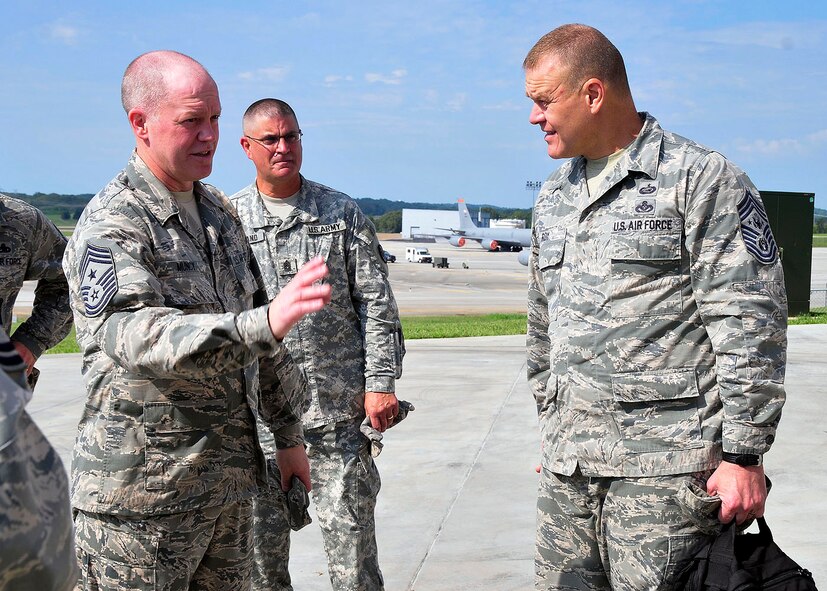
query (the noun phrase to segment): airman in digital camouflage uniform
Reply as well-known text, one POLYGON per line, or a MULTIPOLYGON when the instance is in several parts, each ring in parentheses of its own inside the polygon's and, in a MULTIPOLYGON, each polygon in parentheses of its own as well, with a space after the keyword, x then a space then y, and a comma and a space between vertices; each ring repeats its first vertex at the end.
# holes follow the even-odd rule
POLYGON ((295 474, 310 485, 299 417, 306 387, 281 340, 302 314, 320 309, 329 298, 329 286, 313 284, 327 274, 321 259, 312 260, 268 306, 243 230, 224 194, 197 181, 210 173, 218 138, 218 119, 221 108, 216 83, 200 64, 176 51, 144 53, 130 64, 123 78, 122 97, 137 146, 128 164, 88 205, 66 249, 65 264, 88 394, 73 455, 72 494, 82 589, 152 589, 170 591, 193 589, 248 589, 252 566, 252 500, 265 465, 256 434, 256 416, 269 424, 280 447, 279 468, 289 476, 295 474), (268 361, 275 376, 269 388, 258 393, 258 357, 268 361))
MULTIPOLYGON (((383 578, 378 564, 374 511, 381 481, 370 451, 369 441, 360 433, 360 424, 367 414, 379 432, 391 425, 398 412, 394 380, 400 376, 404 347, 398 313, 374 227, 349 196, 300 176, 302 160, 301 130, 292 107, 277 99, 262 99, 249 107, 243 118, 242 148, 256 166, 257 178, 251 185, 232 196, 263 276, 269 297, 275 297, 305 260, 319 255, 327 261, 332 295, 331 304, 318 313, 304 317, 291 331, 284 341, 308 381, 311 400, 302 420, 310 458, 313 497, 327 552, 330 579, 335 590, 383 590, 383 578)), ((292 590, 283 548, 289 550, 289 531, 277 482, 257 498, 255 510, 255 589, 292 590)), ((272 445, 265 441, 264 446, 272 453, 272 445)))
POLYGON ((535 210, 529 286, 528 374, 539 412, 542 438, 542 466, 538 500, 538 525, 535 561, 537 589, 671 589, 679 585, 685 561, 721 522, 742 522, 763 514, 766 492, 761 456, 771 448, 785 398, 786 300, 779 255, 757 190, 744 173, 718 153, 663 129, 651 115, 636 112, 620 53, 598 30, 582 25, 564 25, 540 39, 525 59, 526 95, 534 102, 529 121, 543 129, 551 158, 571 158, 544 183, 535 210))
POLYGON ((38 280, 31 316, 19 326, 12 336, 13 345, 26 363, 28 371, 32 373, 37 358, 46 350, 60 342, 70 331, 72 313, 69 307, 68 288, 61 264, 67 240, 49 219, 39 210, 26 202, 0 194, 0 324, 7 335, 11 333, 13 306, 25 280, 38 280))
POLYGON ((4 330, 0 327, 0 521, 0 590, 7 591, 35 589, 45 591, 68 591, 74 587, 78 572, 74 552, 67 476, 59 456, 25 410, 31 394, 28 390, 25 376, 26 364, 14 348, 4 330))

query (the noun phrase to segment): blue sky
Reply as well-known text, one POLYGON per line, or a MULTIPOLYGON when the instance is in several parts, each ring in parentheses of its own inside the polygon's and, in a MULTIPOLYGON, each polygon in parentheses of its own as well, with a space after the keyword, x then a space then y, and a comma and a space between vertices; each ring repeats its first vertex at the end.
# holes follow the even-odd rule
POLYGON ((0 191, 95 193, 124 166, 134 143, 119 101, 120 78, 126 65, 138 54, 152 49, 175 49, 195 57, 209 69, 219 85, 223 108, 220 143, 210 181, 230 194, 252 181, 253 169, 238 144, 241 114, 251 102, 268 95, 286 100, 296 109, 304 134, 304 175, 358 197, 448 203, 462 197, 471 204, 530 207, 533 195, 525 181, 544 179, 561 164, 547 157, 541 132, 529 123, 521 61, 535 40, 565 22, 583 22, 600 28, 623 52, 638 109, 652 112, 664 127, 719 150, 746 170, 760 189, 816 192, 816 206, 827 208, 827 9, 823 3, 797 1, 716 2, 700 0, 625 2, 621 0, 539 1, 454 1, 268 2, 168 1, 63 3, 3 1, 0 13, 0 191))

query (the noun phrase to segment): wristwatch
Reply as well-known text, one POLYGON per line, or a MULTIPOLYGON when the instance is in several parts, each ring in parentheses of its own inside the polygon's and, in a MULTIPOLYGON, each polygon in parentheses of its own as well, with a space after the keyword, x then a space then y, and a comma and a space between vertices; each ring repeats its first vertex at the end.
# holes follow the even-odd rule
POLYGON ((723 452, 722 457, 723 461, 741 466, 760 466, 763 462, 763 456, 758 454, 742 454, 723 452))

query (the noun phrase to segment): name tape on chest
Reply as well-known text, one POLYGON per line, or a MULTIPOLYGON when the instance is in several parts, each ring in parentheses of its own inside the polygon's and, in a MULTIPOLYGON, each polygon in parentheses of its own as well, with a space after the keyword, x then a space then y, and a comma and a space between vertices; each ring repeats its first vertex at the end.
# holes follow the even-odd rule
POLYGON ((10 240, 0 241, 0 266, 19 266, 23 264, 23 258, 18 251, 18 248, 16 244, 10 240))
POLYGON ((312 225, 306 225, 305 229, 308 235, 318 235, 334 233, 343 231, 346 229, 346 225, 344 221, 341 220, 332 224, 312 225))
POLYGON ((747 190, 737 206, 740 220, 741 232, 747 251, 758 261, 764 264, 771 264, 776 261, 778 254, 778 248, 772 233, 767 215, 759 198, 747 190))
POLYGON ((652 217, 654 218, 638 218, 615 220, 612 227, 612 233, 635 232, 650 232, 654 233, 671 232, 676 231, 681 229, 680 220, 679 218, 652 217))
POLYGON ((247 235, 248 243, 252 244, 264 241, 265 237, 265 231, 257 231, 247 235))
POLYGON ((110 249, 89 244, 80 263, 79 273, 81 278, 80 283, 80 294, 88 317, 96 317, 100 315, 112 298, 118 291, 118 285, 114 259, 110 249))

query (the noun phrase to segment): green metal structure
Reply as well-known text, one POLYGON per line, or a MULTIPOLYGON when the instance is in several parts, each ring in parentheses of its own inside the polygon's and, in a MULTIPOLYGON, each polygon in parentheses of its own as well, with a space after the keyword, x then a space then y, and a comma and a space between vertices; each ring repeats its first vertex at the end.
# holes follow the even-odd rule
POLYGON ((774 237, 779 247, 784 274, 790 317, 809 312, 810 307, 812 257, 814 209, 815 193, 782 192, 778 191, 760 191, 774 237))

